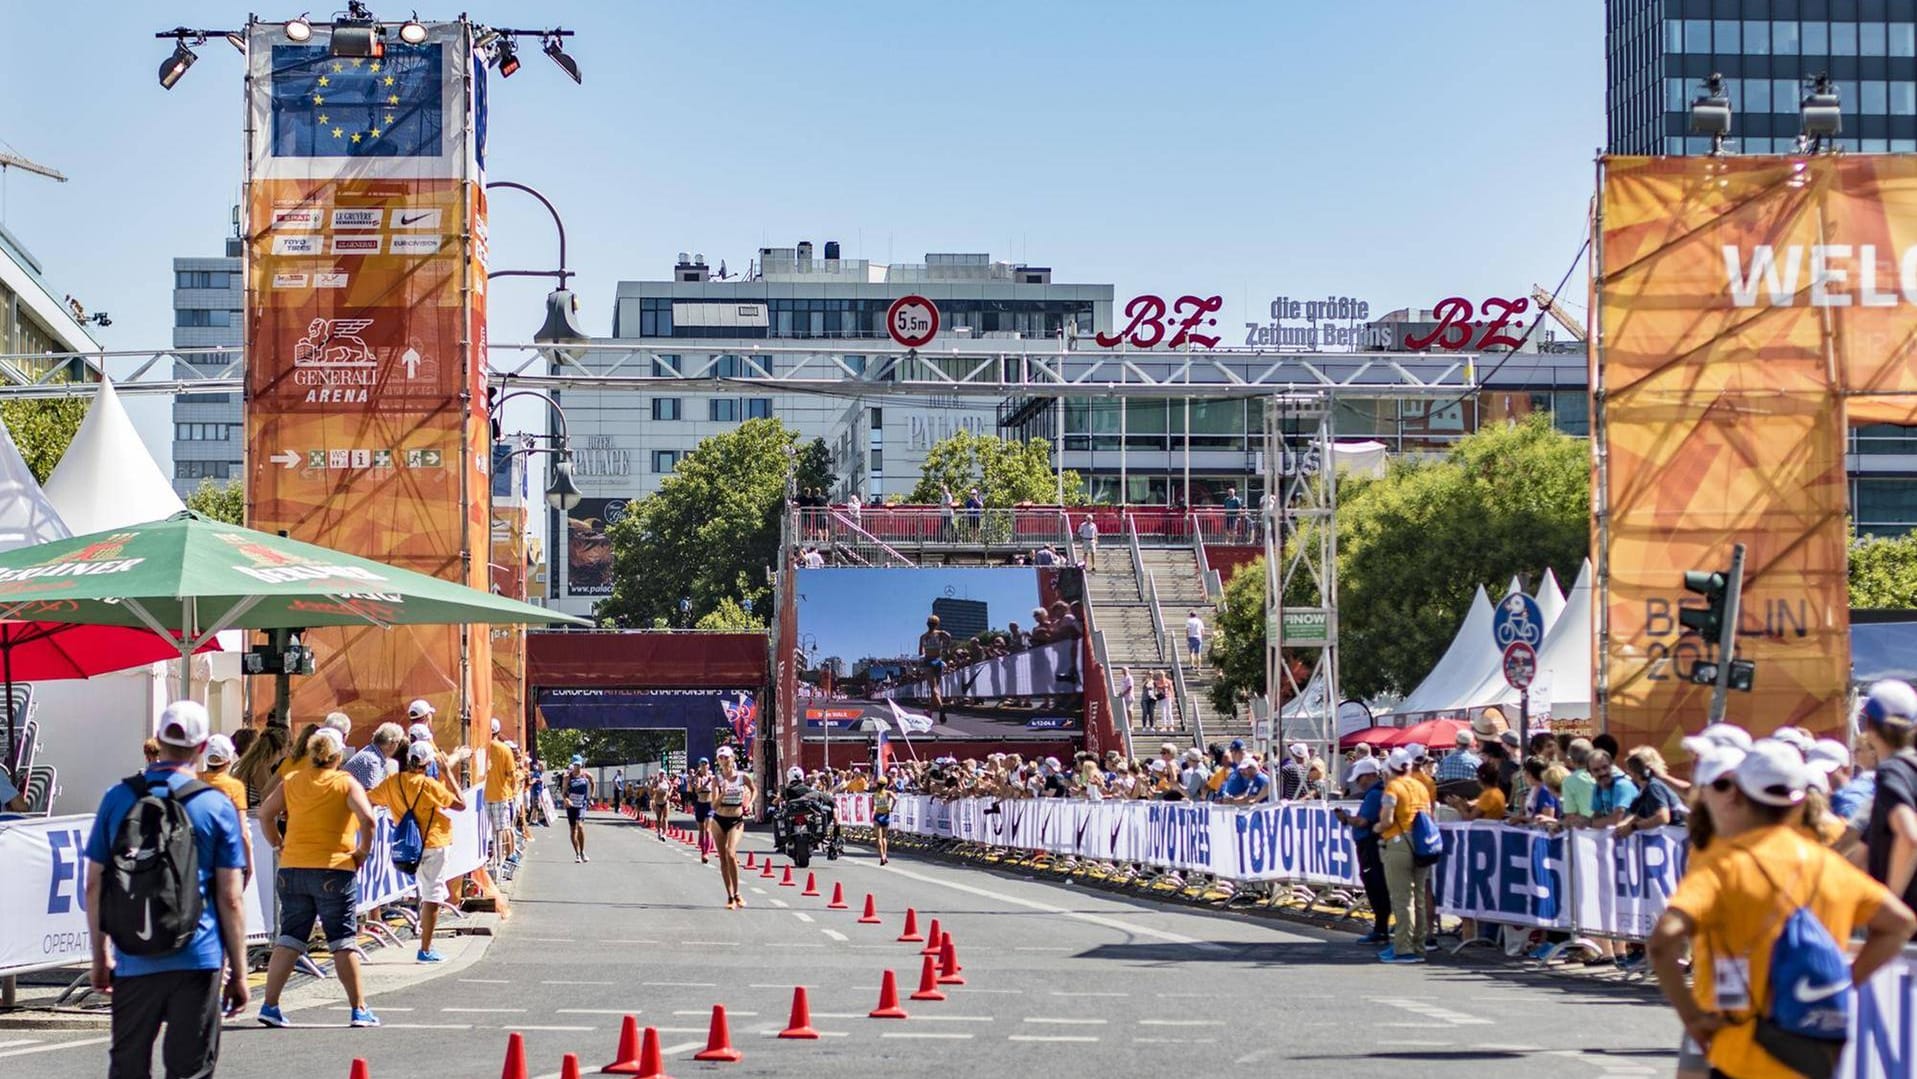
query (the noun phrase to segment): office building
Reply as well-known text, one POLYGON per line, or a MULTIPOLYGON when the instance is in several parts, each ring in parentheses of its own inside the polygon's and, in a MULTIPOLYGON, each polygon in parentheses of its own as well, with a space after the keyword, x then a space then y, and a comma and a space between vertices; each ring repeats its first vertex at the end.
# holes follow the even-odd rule
MULTIPOLYGON (((89 334, 83 310, 70 297, 62 298, 44 278, 41 263, 5 228, 0 226, 0 353, 18 356, 50 352, 95 352, 101 347, 89 334)), ((28 374, 36 378, 45 372, 44 366, 36 367, 36 360, 23 359, 15 361, 28 374)))
POLYGON ((940 596, 932 601, 931 613, 940 619, 940 628, 951 634, 955 640, 965 640, 975 637, 991 628, 988 604, 984 601, 940 596))
MULTIPOLYGON (((1722 74, 1733 109, 1733 130, 1725 148, 1737 154, 1794 152, 1806 80, 1828 74, 1840 97, 1843 130, 1835 146, 1851 153, 1917 153, 1917 0, 1607 0, 1607 149, 1616 154, 1696 154, 1710 152, 1710 139, 1689 134, 1689 109, 1709 75, 1722 74)), ((1901 534, 1917 527, 1917 428, 1874 424, 1850 430, 1847 459, 1852 514, 1860 533, 1901 534)))
MULTIPOLYGON (((244 296, 243 241, 236 236, 227 238, 224 257, 182 257, 173 259, 174 346, 182 349, 242 345, 244 296)), ((174 488, 183 498, 208 480, 218 486, 243 479, 244 435, 242 400, 239 394, 184 392, 175 397, 173 411, 174 435, 172 445, 174 488)), ((231 356, 176 359, 176 378, 216 376, 231 363, 231 356)))

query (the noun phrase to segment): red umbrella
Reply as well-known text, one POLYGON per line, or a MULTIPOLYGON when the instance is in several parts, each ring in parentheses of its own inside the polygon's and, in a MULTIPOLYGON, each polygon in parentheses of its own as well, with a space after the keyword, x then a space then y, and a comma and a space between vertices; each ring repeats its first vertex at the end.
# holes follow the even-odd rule
MULTIPOLYGON (((175 639, 143 628, 30 621, 0 621, 0 673, 4 678, 8 701, 15 681, 51 681, 83 678, 119 671, 159 661, 178 660, 181 646, 175 639)), ((7 711, 9 746, 12 742, 15 719, 7 705, 0 703, 7 711)), ((197 652, 219 652, 217 641, 210 641, 197 652)))
POLYGON ((1340 737, 1340 749, 1348 750, 1363 742, 1373 747, 1392 745, 1392 739, 1402 733, 1402 728, 1386 726, 1372 726, 1340 737))
POLYGON ((1396 736, 1389 744, 1394 747, 1412 745, 1436 746, 1442 749, 1454 746, 1457 731, 1468 729, 1468 723, 1464 721, 1444 719, 1435 719, 1422 722, 1396 732, 1396 736))

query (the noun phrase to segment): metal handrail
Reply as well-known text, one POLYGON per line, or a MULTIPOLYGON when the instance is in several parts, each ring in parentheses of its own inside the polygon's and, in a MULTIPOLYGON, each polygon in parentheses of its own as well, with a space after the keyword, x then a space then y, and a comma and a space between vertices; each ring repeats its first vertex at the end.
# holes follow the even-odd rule
MULTIPOLYGON (((1175 642, 1165 628, 1153 574, 1146 570, 1144 577, 1149 608, 1161 655, 1166 658, 1171 672, 1178 717, 1187 730, 1193 733, 1195 739, 1201 738, 1202 728, 1187 685, 1175 642)), ((1202 746, 1202 740, 1194 743, 1202 746)))
POLYGON ((1133 577, 1140 601, 1145 600, 1144 581, 1146 573, 1142 558, 1142 552, 1137 533, 1131 518, 1128 514, 1125 519, 1125 527, 1133 569, 1133 577))
MULTIPOLYGON (((1104 676, 1107 709, 1111 712, 1120 712, 1122 707, 1114 703, 1122 700, 1113 682, 1114 672, 1109 660, 1103 630, 1092 630, 1091 637, 1095 658, 1104 676)), ((1135 756, 1132 737, 1130 708, 1123 707, 1124 722, 1113 724, 1122 739, 1124 755, 1129 759, 1135 756)), ((1086 611, 1095 617, 1089 597, 1086 601, 1086 611)))
MULTIPOLYGON (((875 546, 889 556, 898 560, 904 568, 914 567, 912 560, 863 528, 862 520, 853 518, 849 513, 836 509, 828 509, 829 519, 835 524, 861 538, 863 542, 875 546)), ((834 541, 835 547, 837 542, 835 537, 834 541)))
POLYGON ((1192 546, 1205 597, 1210 602, 1216 602, 1221 598, 1223 589, 1221 577, 1210 569, 1203 537, 1196 525, 1196 518, 1193 516, 1192 546))

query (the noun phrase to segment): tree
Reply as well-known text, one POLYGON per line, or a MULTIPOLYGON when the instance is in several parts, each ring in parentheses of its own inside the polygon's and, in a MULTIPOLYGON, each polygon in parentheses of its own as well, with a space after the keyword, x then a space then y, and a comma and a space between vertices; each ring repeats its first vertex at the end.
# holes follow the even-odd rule
POLYGON ((722 597, 715 607, 697 620, 695 628, 705 630, 737 631, 762 630, 766 627, 766 620, 757 613, 746 611, 741 604, 730 597, 722 597))
POLYGON ((1210 704, 1222 714, 1232 714, 1241 696, 1263 694, 1266 688, 1265 577, 1265 559, 1260 557, 1239 568, 1226 583, 1224 593, 1213 621, 1213 632, 1206 658, 1220 676, 1209 689, 1210 704))
MULTIPOLYGON (((1339 626, 1341 693, 1358 698, 1412 690, 1435 665, 1461 623, 1478 585, 1499 597, 1514 574, 1535 582, 1548 567, 1563 581, 1572 581, 1589 548, 1589 444, 1551 429, 1545 416, 1533 416, 1520 423, 1488 427, 1460 441, 1440 459, 1394 461, 1384 477, 1340 479, 1338 529, 1339 626)), ((1263 691, 1263 575, 1242 570, 1228 587, 1212 657, 1225 674, 1213 696, 1222 707, 1241 694, 1263 691)), ((1289 601, 1305 606, 1315 601, 1307 585, 1295 580, 1289 601)), ((1310 544, 1312 536, 1300 534, 1289 542, 1310 544)))
MULTIPOLYGON (((906 500, 918 504, 938 504, 946 490, 962 501, 970 487, 978 486, 987 507, 1011 507, 1022 503, 1055 504, 1058 499, 1059 478, 1052 468, 1049 443, 1039 438, 1022 442, 962 430, 934 444, 927 452, 920 480, 906 500)), ((1065 470, 1063 480, 1066 504, 1085 504, 1083 480, 1075 470, 1065 470)))
POLYGON ((614 557, 612 593, 595 612, 609 626, 642 627, 680 623, 679 600, 690 598, 694 623, 730 603, 750 602, 761 615, 771 609, 771 593, 765 571, 778 563, 781 513, 788 474, 797 453, 797 435, 776 419, 750 420, 732 431, 704 439, 679 464, 657 492, 631 505, 626 516, 608 530, 614 557))
POLYGON ((564 766, 575 756, 582 756, 588 766, 606 766, 663 761, 667 752, 684 748, 683 735, 675 731, 550 729, 537 731, 536 740, 540 758, 551 765, 564 766))
POLYGON ((1853 608, 1900 609, 1917 609, 1917 531, 1896 537, 1866 536, 1854 538, 1850 546, 1848 567, 1850 603, 1853 608))
POLYGON ((830 453, 824 438, 816 438, 799 451, 795 485, 801 490, 816 489, 830 493, 837 481, 832 471, 830 453))
POLYGON ((0 417, 37 482, 44 484, 64 454, 85 417, 91 402, 86 397, 11 400, 0 403, 0 417))
POLYGON ((218 487, 209 479, 203 479, 198 488, 187 496, 185 502, 188 508, 209 518, 231 524, 239 525, 244 523, 244 482, 236 479, 218 487))

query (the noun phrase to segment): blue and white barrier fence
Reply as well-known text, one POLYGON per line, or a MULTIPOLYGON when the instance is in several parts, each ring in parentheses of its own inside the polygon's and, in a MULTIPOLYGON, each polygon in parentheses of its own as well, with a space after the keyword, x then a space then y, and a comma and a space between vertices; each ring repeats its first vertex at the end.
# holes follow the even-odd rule
MULTIPOLYGON (((85 907, 85 842, 94 822, 92 814, 49 818, 0 820, 0 934, 0 976, 91 962, 85 907)), ((391 820, 385 809, 376 807, 376 835, 372 852, 358 872, 360 912, 394 902, 416 891, 414 877, 395 868, 391 859, 391 820)), ((256 871, 245 892, 248 940, 258 944, 273 938, 275 857, 258 820, 249 818, 256 871)), ((466 791, 467 810, 453 814, 453 838, 446 873, 448 880, 485 865, 486 832, 482 788, 466 791)))
MULTIPOLYGON (((967 799, 941 800, 921 795, 897 795, 890 828, 903 833, 1081 858, 1211 874, 1230 881, 1362 887, 1355 843, 1328 803, 1305 802, 1233 807, 1191 802, 967 799)), ((1439 911, 1481 921, 1624 939, 1641 939, 1648 934, 1685 869, 1688 849, 1683 828, 1663 828, 1616 839, 1607 828, 1553 832, 1492 822, 1442 822, 1446 852, 1432 876, 1439 911)), ((1880 972, 1863 991, 1847 1058, 1839 1073, 1845 1079, 1906 1079, 1917 1071, 1917 980, 1909 957, 1880 972)), ((851 827, 872 824, 871 795, 837 795, 840 820, 851 827)))

